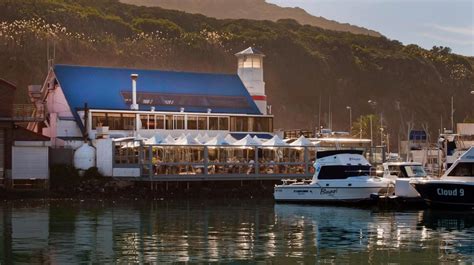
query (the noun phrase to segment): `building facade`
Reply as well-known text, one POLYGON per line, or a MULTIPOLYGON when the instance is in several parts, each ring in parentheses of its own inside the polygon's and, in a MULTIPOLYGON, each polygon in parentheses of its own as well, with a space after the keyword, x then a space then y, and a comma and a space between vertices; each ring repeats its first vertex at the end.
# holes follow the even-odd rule
POLYGON ((263 55, 251 47, 238 54, 238 74, 223 74, 182 72, 64 65, 56 65, 49 73, 42 87, 36 87, 36 101, 46 102, 46 121, 38 123, 31 123, 29 128, 51 138, 53 146, 77 148, 87 139, 91 140, 107 135, 112 138, 136 136, 147 138, 159 134, 178 136, 184 134, 197 135, 204 132, 211 136, 229 134, 239 139, 249 133, 264 138, 270 138, 273 131, 273 115, 267 115, 266 99, 263 78, 263 55))

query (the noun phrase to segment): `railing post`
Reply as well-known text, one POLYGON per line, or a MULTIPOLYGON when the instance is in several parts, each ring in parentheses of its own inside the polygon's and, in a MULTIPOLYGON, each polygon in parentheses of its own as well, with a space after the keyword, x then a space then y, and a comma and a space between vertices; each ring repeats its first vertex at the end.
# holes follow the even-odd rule
POLYGON ((153 155, 152 146, 150 146, 152 145, 148 146, 149 169, 149 177, 151 181, 153 176, 154 175, 153 160, 153 155))
POLYGON ((304 146, 304 156, 305 170, 305 174, 309 174, 309 155, 308 146, 304 146))
POLYGON ((208 155, 208 146, 204 146, 204 166, 203 171, 204 175, 208 175, 208 161, 209 163, 208 155))
POLYGON ((259 173, 259 163, 258 150, 258 146, 254 146, 255 154, 255 164, 254 162, 255 169, 255 175, 258 175, 259 173))

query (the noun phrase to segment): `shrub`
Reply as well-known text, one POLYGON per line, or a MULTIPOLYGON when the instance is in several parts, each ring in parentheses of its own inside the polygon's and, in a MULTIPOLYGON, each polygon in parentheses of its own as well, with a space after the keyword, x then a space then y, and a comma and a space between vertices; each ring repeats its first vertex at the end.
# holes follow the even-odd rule
POLYGON ((84 179, 99 179, 103 177, 103 175, 99 172, 97 167, 92 167, 88 169, 87 169, 84 174, 84 179))
POLYGON ((50 172, 50 185, 51 189, 55 190, 64 189, 70 189, 76 187, 80 182, 80 178, 77 170, 72 165, 62 164, 51 165, 50 172))

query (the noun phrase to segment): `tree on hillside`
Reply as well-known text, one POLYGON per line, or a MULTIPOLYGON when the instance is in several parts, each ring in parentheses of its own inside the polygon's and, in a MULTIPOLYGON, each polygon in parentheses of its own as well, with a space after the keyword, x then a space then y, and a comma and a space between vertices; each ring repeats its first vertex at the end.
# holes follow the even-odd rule
POLYGON ((371 131, 372 133, 373 145, 380 145, 381 141, 380 142, 381 136, 381 130, 385 141, 386 134, 385 130, 387 129, 385 124, 382 128, 380 120, 380 116, 373 114, 363 115, 358 118, 352 125, 352 129, 351 134, 352 136, 367 139, 371 139, 371 131))

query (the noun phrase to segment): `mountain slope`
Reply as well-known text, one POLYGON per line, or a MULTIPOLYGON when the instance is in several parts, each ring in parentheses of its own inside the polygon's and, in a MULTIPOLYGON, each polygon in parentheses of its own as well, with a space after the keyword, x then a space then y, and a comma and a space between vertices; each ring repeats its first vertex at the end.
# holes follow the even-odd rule
POLYGON ((312 16, 304 10, 300 8, 285 8, 274 4, 268 3, 264 0, 120 0, 124 3, 146 6, 156 6, 168 9, 183 11, 189 13, 202 14, 211 17, 222 19, 242 19, 265 20, 276 21, 280 19, 293 19, 297 21, 302 25, 306 24, 323 28, 324 29, 348 32, 356 34, 361 34, 375 36, 381 36, 381 34, 375 31, 345 23, 341 23, 320 17, 312 16))
POLYGON ((254 46, 265 53, 264 72, 268 102, 272 105, 276 128, 313 128, 317 126, 319 103, 321 98, 321 121, 323 126, 328 125, 328 112, 332 113, 333 130, 347 130, 349 121, 346 106, 351 106, 354 120, 360 115, 382 113, 388 131, 396 143, 397 135, 406 133, 406 121, 414 121, 419 129, 422 123, 426 123, 433 133, 437 132, 442 118, 445 127, 450 116, 450 97, 455 97, 455 122, 473 116, 471 91, 474 78, 472 59, 451 53, 447 47, 435 47, 428 51, 415 45, 404 46, 399 42, 382 37, 377 37, 325 30, 318 27, 302 26, 293 20, 265 21, 235 20, 222 20, 154 7, 147 8, 123 4, 115 0, 8 0, 0 3, 0 77, 16 83, 25 98, 27 85, 43 83, 46 73, 46 43, 56 43, 56 63, 165 69, 184 71, 236 73, 237 62, 234 54, 250 46, 254 46), (379 102, 374 109, 366 102, 370 99, 379 102))

